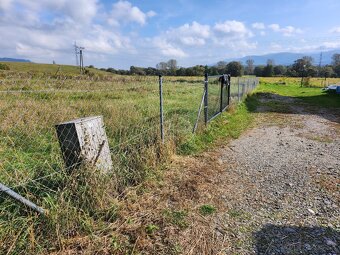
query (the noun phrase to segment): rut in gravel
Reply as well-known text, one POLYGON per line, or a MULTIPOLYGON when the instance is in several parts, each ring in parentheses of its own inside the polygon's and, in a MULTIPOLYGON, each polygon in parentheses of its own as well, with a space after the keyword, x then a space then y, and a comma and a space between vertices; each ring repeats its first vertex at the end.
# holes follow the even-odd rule
MULTIPOLYGON (((233 244, 225 249, 226 254, 235 252, 241 254, 340 254, 340 194, 339 190, 340 180, 340 118, 333 113, 322 110, 309 108, 301 104, 297 104, 292 108, 292 99, 276 96, 271 96, 260 99, 262 103, 278 101, 283 105, 284 113, 273 112, 271 108, 264 106, 258 108, 256 126, 222 149, 220 158, 221 164, 226 166, 224 180, 233 180, 232 186, 226 186, 226 191, 222 196, 223 201, 228 209, 228 213, 219 215, 216 220, 217 229, 233 230, 234 235, 228 238, 233 244)), ((228 236, 226 232, 220 232, 228 236)))

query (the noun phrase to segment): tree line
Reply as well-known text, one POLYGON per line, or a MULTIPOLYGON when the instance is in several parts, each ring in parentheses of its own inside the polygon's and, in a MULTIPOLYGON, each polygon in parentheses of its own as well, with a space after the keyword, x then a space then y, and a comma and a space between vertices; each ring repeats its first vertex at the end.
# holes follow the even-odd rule
POLYGON ((334 54, 332 57, 332 62, 330 65, 320 66, 313 65, 314 59, 309 56, 305 56, 299 59, 295 60, 293 64, 289 65, 276 65, 274 60, 268 59, 266 65, 255 65, 254 60, 248 59, 244 65, 240 62, 232 61, 228 63, 224 61, 219 61, 216 65, 210 66, 197 65, 190 67, 178 67, 176 59, 171 59, 166 62, 161 62, 156 65, 156 67, 146 67, 148 68, 131 66, 129 70, 117 70, 113 68, 101 69, 101 70, 117 74, 130 75, 158 75, 181 76, 203 76, 206 72, 210 75, 226 74, 227 73, 234 77, 245 75, 254 75, 260 77, 287 76, 290 77, 340 77, 340 54, 334 54))

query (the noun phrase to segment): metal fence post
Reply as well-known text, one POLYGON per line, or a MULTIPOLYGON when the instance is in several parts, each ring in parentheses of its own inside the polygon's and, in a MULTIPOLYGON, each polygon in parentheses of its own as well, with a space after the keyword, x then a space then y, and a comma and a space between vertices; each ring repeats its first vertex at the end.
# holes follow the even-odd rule
POLYGON ((226 83, 225 75, 222 75, 220 81, 221 79, 220 84, 220 89, 221 87, 220 92, 220 112, 222 112, 223 108, 223 88, 226 83))
POLYGON ((164 128, 163 121, 164 123, 163 108, 163 84, 162 75, 159 75, 159 89, 160 105, 160 130, 162 143, 164 143, 164 128))
POLYGON ((231 77, 229 73, 226 77, 226 81, 227 93, 227 103, 228 107, 230 105, 231 89, 231 77))
POLYGON ((204 117, 205 125, 207 125, 208 121, 208 75, 206 72, 205 76, 204 87, 205 92, 204 105, 204 117))
POLYGON ((240 94, 240 79, 238 76, 238 101, 239 103, 241 99, 240 94))

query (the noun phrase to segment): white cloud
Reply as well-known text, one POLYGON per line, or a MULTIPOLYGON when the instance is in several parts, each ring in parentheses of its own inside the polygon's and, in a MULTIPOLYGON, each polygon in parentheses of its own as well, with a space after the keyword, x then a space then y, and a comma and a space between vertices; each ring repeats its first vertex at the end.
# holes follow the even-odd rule
POLYGON ((271 43, 270 45, 270 49, 276 51, 282 50, 282 46, 279 44, 275 43, 271 43))
POLYGON ((63 8, 65 11, 73 20, 78 21, 85 21, 89 22, 90 21, 94 18, 97 13, 98 8, 97 4, 97 0, 75 0, 69 1, 71 0, 65 0, 65 3, 63 8))
POLYGON ((130 2, 126 1, 120 1, 114 4, 113 4, 109 19, 108 18, 108 23, 114 26, 118 26, 121 24, 126 24, 132 22, 133 22, 137 23, 141 25, 145 25, 148 17, 149 19, 157 14, 153 11, 150 11, 146 13, 142 12, 138 7, 132 5, 130 2))
POLYGON ((213 28, 214 32, 214 36, 212 38, 213 43, 218 47, 223 47, 231 50, 240 51, 246 51, 251 49, 255 49, 257 47, 257 43, 248 41, 252 36, 253 38, 253 34, 245 25, 245 24, 239 21, 232 20, 228 20, 222 23, 216 23, 213 28))
MULTIPOLYGON (((80 45, 85 47, 86 60, 91 61, 90 57, 103 59, 103 56, 111 56, 121 54, 132 53, 136 51, 132 44, 131 37, 139 35, 123 35, 119 27, 110 27, 106 25, 101 25, 94 19, 98 17, 102 21, 106 19, 108 14, 100 5, 98 0, 75 0, 71 1, 65 0, 54 1, 46 0, 35 1, 19 0, 0 0, 0 29, 1 38, 6 38, 6 40, 0 40, 0 56, 26 57, 33 61, 50 62, 52 57, 60 63, 74 63, 73 48, 74 40, 80 45), (5 7, 7 12, 1 13, 1 12, 5 7)), ((152 11, 145 13, 145 17, 151 17, 157 14, 152 11)), ((136 17, 136 11, 133 11, 130 17, 136 17)), ((138 10, 132 6, 132 10, 138 10)))
POLYGON ((253 23, 252 26, 254 29, 263 30, 265 29, 265 27, 264 23, 256 22, 257 23, 253 23))
POLYGON ((113 54, 120 50, 133 50, 133 47, 131 46, 131 42, 129 38, 121 35, 117 32, 110 31, 99 25, 93 25, 91 31, 85 35, 82 39, 79 40, 79 44, 85 47, 87 51, 106 54, 113 54))
POLYGON ((280 25, 278 24, 272 24, 267 27, 271 29, 275 32, 278 32, 282 34, 284 36, 288 37, 292 36, 296 34, 299 34, 303 32, 301 29, 293 27, 293 26, 280 27, 280 25))
POLYGON ((36 13, 54 13, 55 15, 71 19, 77 22, 86 23, 90 23, 92 19, 96 16, 97 12, 98 12, 99 6, 98 0, 71 0, 73 1, 65 0, 52 1, 50 0, 31 1, 23 0, 14 0, 12 1, 20 5, 21 5, 26 12, 28 11, 36 13))
POLYGON ((332 33, 340 33, 340 26, 338 27, 334 27, 329 31, 332 33))
POLYGON ((12 2, 12 0, 0 0, 0 11, 6 11, 10 9, 12 2))
POLYGON ((148 11, 146 14, 146 16, 150 18, 155 16, 158 14, 156 12, 152 11, 148 11))
POLYGON ((226 36, 230 38, 243 38, 250 37, 253 35, 252 34, 246 27, 242 22, 234 20, 230 20, 232 21, 226 21, 222 23, 216 23, 214 27, 214 31, 217 32, 217 35, 226 36))
POLYGON ((280 26, 277 24, 272 24, 268 26, 269 28, 276 32, 279 32, 280 30, 280 26))
POLYGON ((187 55, 183 50, 178 47, 175 46, 168 42, 164 39, 157 37, 159 38, 154 38, 153 43, 154 41, 154 45, 160 49, 161 53, 165 56, 173 58, 179 58, 186 57, 187 55))
POLYGON ((206 41, 206 40, 210 35, 211 34, 209 25, 202 25, 195 21, 191 23, 193 24, 185 24, 177 28, 166 31, 165 36, 168 40, 175 41, 187 46, 200 46, 205 45, 206 41))
POLYGON ((196 53, 198 49, 202 50, 203 48, 207 52, 213 49, 215 53, 222 51, 226 49, 238 51, 246 51, 257 47, 257 43, 248 41, 249 38, 253 36, 250 30, 242 22, 234 20, 227 21, 220 23, 215 23, 211 28, 209 25, 201 24, 197 22, 187 23, 181 26, 167 30, 166 32, 154 38, 154 44, 161 52, 161 54, 174 57, 177 56, 182 58, 196 53))
POLYGON ((340 48, 340 42, 336 41, 338 42, 323 42, 321 46, 321 48, 328 49, 335 49, 340 48))

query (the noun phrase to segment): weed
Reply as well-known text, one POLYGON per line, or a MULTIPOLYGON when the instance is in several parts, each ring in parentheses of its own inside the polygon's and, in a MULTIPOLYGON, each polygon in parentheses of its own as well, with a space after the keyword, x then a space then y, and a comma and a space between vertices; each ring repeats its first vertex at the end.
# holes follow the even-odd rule
POLYGON ((173 224, 183 229, 183 228, 187 228, 188 226, 187 218, 188 214, 186 211, 175 211, 167 210, 163 212, 165 213, 164 214, 165 218, 173 224))
POLYGON ((210 215, 214 213, 215 213, 216 209, 214 206, 210 205, 206 204, 208 205, 202 205, 199 209, 201 215, 205 216, 210 215))
POLYGON ((155 231, 159 230, 159 227, 156 225, 150 224, 148 225, 147 225, 145 229, 147 234, 152 235, 155 231))

